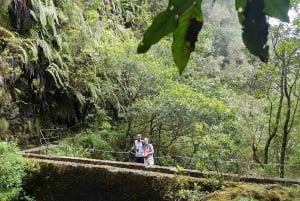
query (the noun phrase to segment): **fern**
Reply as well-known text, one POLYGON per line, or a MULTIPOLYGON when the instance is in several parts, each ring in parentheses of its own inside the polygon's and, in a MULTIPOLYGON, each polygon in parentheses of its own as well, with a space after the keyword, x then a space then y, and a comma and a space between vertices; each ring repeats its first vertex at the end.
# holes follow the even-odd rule
POLYGON ((40 0, 32 0, 33 8, 30 13, 31 15, 35 20, 37 22, 41 25, 42 29, 43 30, 39 33, 43 39, 47 38, 49 39, 54 38, 59 46, 60 49, 61 47, 62 42, 61 37, 60 35, 59 35, 56 27, 60 25, 58 15, 59 15, 57 10, 52 0, 45 0, 44 2, 40 0))
MULTIPOLYGON (((36 46, 31 39, 24 39, 13 36, 15 35, 9 34, 10 35, 5 34, 7 35, 1 35, 5 38, 2 38, 3 42, 6 43, 6 47, 2 53, 2 55, 6 55, 6 58, 9 58, 10 56, 14 57, 14 60, 16 60, 16 58, 20 58, 20 62, 24 64, 28 64, 29 63, 37 58, 37 50, 36 46)), ((1 30, 1 26, 0 28, 1 30)))
POLYGON ((50 62, 53 61, 53 55, 51 46, 44 40, 38 39, 37 41, 37 45, 41 47, 45 56, 50 62))
POLYGON ((89 91, 91 95, 92 100, 98 100, 99 98, 99 88, 93 84, 90 83, 89 85, 88 83, 89 91))
POLYGON ((39 0, 33 0, 32 3, 33 4, 35 11, 36 9, 39 15, 37 15, 39 19, 39 21, 43 28, 45 28, 47 25, 47 21, 46 14, 43 4, 42 6, 42 2, 39 0))
POLYGON ((62 55, 66 55, 60 51, 64 50, 62 46, 63 44, 62 35, 58 34, 57 27, 60 25, 58 16, 59 14, 52 0, 32 0, 33 8, 31 12, 32 17, 39 23, 42 29, 31 30, 32 35, 37 39, 37 45, 42 48, 44 55, 50 63, 46 70, 52 77, 55 83, 58 88, 64 87, 63 81, 65 81, 68 77, 68 67, 64 61, 62 55), (53 46, 53 39, 54 39, 58 48, 53 46))
POLYGON ((47 68, 46 70, 52 77, 53 78, 56 85, 56 87, 61 88, 59 87, 64 87, 63 81, 64 77, 64 76, 58 65, 54 63, 50 63, 50 64, 47 68))
POLYGON ((29 59, 28 61, 28 56, 26 51, 25 50, 22 46, 19 46, 19 48, 21 51, 22 52, 21 57, 21 61, 26 64, 27 62, 28 64, 29 59))
POLYGON ((0 27, 0 36, 3 37, 7 38, 11 38, 15 37, 14 34, 5 28, 1 26, 0 27))
POLYGON ((36 45, 31 41, 29 40, 24 43, 24 47, 28 47, 26 48, 30 49, 32 56, 32 60, 35 61, 37 59, 38 55, 38 51, 36 45))
POLYGON ((83 106, 86 102, 85 95, 84 97, 80 91, 75 91, 74 93, 76 98, 80 104, 81 105, 83 106))

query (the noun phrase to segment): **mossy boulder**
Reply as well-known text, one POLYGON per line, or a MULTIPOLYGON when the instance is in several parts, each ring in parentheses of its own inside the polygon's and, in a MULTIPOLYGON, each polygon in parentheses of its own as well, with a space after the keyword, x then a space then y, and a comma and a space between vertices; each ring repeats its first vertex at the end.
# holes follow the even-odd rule
POLYGON ((277 184, 237 184, 235 183, 224 188, 220 190, 210 193, 206 195, 201 199, 204 201, 217 201, 224 200, 245 201, 300 201, 300 185, 293 185, 285 186, 277 184))

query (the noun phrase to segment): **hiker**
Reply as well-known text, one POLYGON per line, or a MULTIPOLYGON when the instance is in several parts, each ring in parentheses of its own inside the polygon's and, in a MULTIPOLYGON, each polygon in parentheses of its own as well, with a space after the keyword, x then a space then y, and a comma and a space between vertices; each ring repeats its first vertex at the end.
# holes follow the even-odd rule
POLYGON ((144 150, 143 148, 144 142, 145 141, 141 140, 141 134, 137 134, 137 138, 138 139, 134 140, 133 145, 130 150, 129 153, 132 153, 133 149, 135 152, 135 157, 134 161, 137 163, 144 163, 144 150))
POLYGON ((155 166, 154 165, 154 150, 153 145, 149 143, 149 139, 147 138, 148 137, 144 138, 144 143, 143 147, 144 151, 144 163, 146 168, 149 167, 155 166))

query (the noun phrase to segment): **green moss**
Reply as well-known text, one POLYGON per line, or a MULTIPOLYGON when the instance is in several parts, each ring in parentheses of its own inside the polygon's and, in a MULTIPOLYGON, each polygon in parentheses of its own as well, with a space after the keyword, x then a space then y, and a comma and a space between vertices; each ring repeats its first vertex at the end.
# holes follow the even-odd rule
POLYGON ((241 197, 239 196, 235 198, 234 201, 257 201, 259 200, 252 198, 254 197, 242 197, 244 196, 241 197))
POLYGON ((241 184, 234 186, 222 189, 222 190, 214 192, 205 196, 204 200, 208 200, 213 201, 221 200, 250 201, 257 201, 255 200, 264 201, 292 201, 296 200, 300 198, 300 187, 297 185, 288 186, 284 186, 277 184, 268 185, 258 184, 241 184))
POLYGON ((26 179, 25 189, 28 194, 40 201, 53 200, 70 200, 74 201, 79 200, 104 200, 111 201, 115 200, 124 201, 139 201, 146 197, 150 200, 157 201, 163 200, 163 196, 167 186, 169 186, 176 181, 174 177, 169 177, 155 176, 150 173, 140 173, 112 167, 96 167, 88 165, 85 166, 73 164, 57 163, 48 163, 40 162, 40 172, 26 179))
MULTIPOLYGON (((14 34, 10 31, 0 25, 0 36, 6 38, 10 38, 14 37, 14 34)), ((3 18, 2 21, 4 20, 3 18)), ((1 20, 1 16, 0 18, 1 20)))
POLYGON ((207 185, 215 183, 208 179, 199 179, 195 180, 189 177, 147 172, 107 166, 81 165, 75 163, 65 162, 52 162, 40 161, 40 171, 26 178, 26 192, 41 201, 52 200, 70 200, 74 201, 79 200, 104 200, 111 201, 115 200, 124 201, 138 201, 143 200, 146 196, 150 201, 171 200, 178 200, 187 201, 192 200, 213 201, 225 201, 229 200, 242 201, 296 201, 300 196, 300 185, 294 185, 285 186, 277 184, 254 184, 230 182, 224 182, 221 187, 217 190, 210 188, 211 192, 207 192, 207 185))
POLYGON ((0 0, 0 26, 7 27, 8 27, 9 24, 8 11, 9 4, 13 1, 10 0, 0 0))

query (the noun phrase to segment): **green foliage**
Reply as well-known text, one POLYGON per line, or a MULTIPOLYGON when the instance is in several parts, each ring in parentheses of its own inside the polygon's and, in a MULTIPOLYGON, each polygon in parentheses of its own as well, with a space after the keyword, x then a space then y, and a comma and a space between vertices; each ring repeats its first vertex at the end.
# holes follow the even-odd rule
MULTIPOLYGON (((170 33, 174 32, 173 48, 173 56, 180 73, 184 70, 189 58, 190 53, 194 50, 195 44, 194 44, 197 39, 198 32, 201 30, 203 22, 201 8, 202 1, 177 1, 169 0, 169 4, 166 10, 157 15, 154 19, 151 26, 146 30, 142 41, 138 47, 138 53, 145 53, 152 45, 156 43, 163 37, 170 33), (178 49, 178 38, 182 38, 180 44, 185 43, 187 47, 178 49)), ((240 24, 243 26, 243 32, 242 36, 244 43, 249 51, 256 56, 258 56, 263 62, 267 62, 269 58, 268 52, 270 48, 265 44, 267 43, 268 27, 266 16, 267 15, 280 19, 284 21, 288 21, 288 10, 290 5, 290 1, 282 0, 276 0, 276 2, 255 0, 254 1, 242 0, 236 0, 236 10, 238 11, 240 24)), ((183 47, 183 45, 179 46, 179 47, 183 47)))
POLYGON ((7 14, 9 5, 11 2, 8 0, 1 0, 0 3, 1 6, 0 7, 1 14, 7 14))
POLYGON ((68 77, 68 73, 66 64, 63 59, 64 53, 62 50, 62 37, 59 32, 60 30, 56 27, 60 26, 59 16, 59 12, 55 6, 52 0, 47 0, 43 1, 39 0, 32 1, 33 9, 31 12, 32 17, 34 18, 37 24, 31 30, 32 36, 37 39, 38 46, 41 47, 45 57, 48 59, 48 66, 45 71, 49 73, 52 77, 54 81, 57 88, 64 87, 64 80, 68 77))
POLYGON ((285 1, 279 0, 275 0, 270 3, 266 0, 265 1, 265 5, 264 12, 271 17, 274 17, 281 20, 281 21, 288 22, 288 20, 289 22, 288 11, 290 7, 290 0, 285 1))
POLYGON ((204 193, 204 192, 201 187, 196 184, 194 184, 194 187, 192 189, 184 188, 178 190, 176 194, 175 192, 175 197, 173 194, 172 198, 166 200, 173 200, 192 201, 196 201, 200 199, 204 193))
POLYGON ((59 146, 49 150, 46 149, 48 148, 44 148, 42 151, 43 154, 59 156, 77 157, 88 158, 90 157, 90 155, 89 151, 81 147, 74 147, 70 144, 72 143, 64 143, 62 142, 59 146))
POLYGON ((197 41, 198 33, 201 29, 203 24, 203 17, 202 12, 199 5, 196 4, 193 6, 188 10, 184 13, 182 15, 179 20, 179 24, 177 28, 174 32, 173 38, 172 49, 174 60, 176 64, 179 69, 179 71, 180 75, 183 71, 190 57, 190 53, 195 50, 195 42, 197 41))
MULTIPOLYGON (((264 60, 269 57, 265 43, 269 25, 265 22, 266 16, 272 16, 286 21, 289 1, 237 1, 225 1, 194 1, 170 0, 167 6, 167 1, 113 0, 94 0, 90 1, 76 0, 34 0, 31 8, 24 6, 24 10, 17 10, 19 14, 8 19, 14 24, 28 18, 28 29, 19 24, 20 29, 12 29, 8 26, 0 27, 0 114, 8 123, 2 123, 4 129, 9 125, 6 135, 12 134, 12 138, 24 139, 28 144, 28 137, 37 137, 40 127, 68 127, 84 121, 88 122, 90 130, 80 134, 73 139, 66 139, 57 149, 53 150, 53 154, 125 160, 122 156, 86 151, 90 148, 124 151, 129 148, 136 133, 140 132, 154 144, 157 156, 181 155, 192 159, 174 158, 170 157, 160 158, 157 162, 163 165, 176 165, 208 171, 248 173, 257 174, 275 174, 274 168, 258 168, 257 164, 250 167, 246 165, 236 166, 237 162, 254 161, 253 150, 257 149, 257 159, 262 160, 264 144, 268 136, 268 116, 271 112, 271 106, 279 102, 276 88, 280 70, 272 52, 269 64, 258 64, 253 57, 244 51, 240 29, 236 25, 239 19, 243 27, 243 39, 249 50, 264 60), (140 44, 141 34, 150 23, 152 18, 163 8, 168 8, 155 17, 140 44), (179 76, 173 63, 169 58, 172 54, 182 76, 179 76), (168 47, 171 38, 166 37, 169 33, 173 33, 172 52, 168 47), (136 46, 140 52, 149 51, 147 55, 136 55, 136 46), (182 72, 188 60, 191 67, 182 72), (194 44, 199 38, 199 46, 194 44), (201 35, 197 36, 201 28, 201 35)), ((276 33, 290 38, 277 44, 275 50, 281 55, 292 55, 289 80, 297 74, 298 60, 292 53, 298 48, 297 32, 285 32, 286 28, 276 33)), ((299 126, 294 126, 291 133, 287 162, 298 163, 299 147, 292 143, 299 141, 297 134, 299 126)), ((279 134, 271 147, 270 160, 275 163, 277 159, 281 135, 279 134)), ((297 168, 289 168, 289 175, 299 176, 297 168)), ((297 125, 299 113, 297 110, 294 120, 297 125)), ((271 118, 270 125, 274 125, 275 121, 271 118)))
POLYGON ((234 201, 259 201, 256 199, 252 198, 252 196, 250 197, 246 197, 240 196, 242 197, 239 196, 235 198, 234 201))
POLYGON ((15 146, 17 145, 13 143, 3 142, 4 141, 0 142, 0 165, 1 163, 0 170, 0 200, 6 201, 17 200, 20 192, 21 192, 22 188, 21 189, 22 181, 22 180, 25 175, 25 162, 20 153, 18 148, 15 146))
POLYGON ((242 36, 244 42, 249 51, 254 55, 259 57, 263 62, 267 62, 269 58, 268 53, 270 47, 266 45, 267 41, 268 31, 269 26, 266 19, 266 16, 263 10, 265 5, 263 1, 255 0, 257 1, 247 1, 247 4, 244 6, 237 4, 237 9, 243 10, 239 12, 239 18, 240 22, 243 27, 243 31, 242 36))
POLYGON ((295 185, 287 187, 276 184, 270 185, 272 184, 261 185, 263 184, 252 184, 248 185, 242 184, 235 185, 228 185, 227 187, 213 193, 202 196, 202 200, 208 201, 226 200, 243 201, 247 201, 270 200, 297 200, 299 193, 299 186, 295 185))
POLYGON ((9 27, 9 23, 8 12, 9 4, 12 2, 9 0, 1 0, 0 3, 0 26, 7 27, 7 28, 9 27))
MULTIPOLYGON (((107 132, 104 128, 102 131, 93 132, 89 130, 84 131, 78 134, 74 137, 64 139, 58 146, 48 151, 47 154, 65 156, 80 157, 115 160, 117 157, 119 161, 120 160, 124 160, 123 156, 113 154, 105 151, 113 151, 112 144, 115 148, 119 138, 118 133, 112 133, 112 131, 107 132)), ((43 151, 46 153, 46 150, 43 151)))
POLYGON ((177 179, 176 183, 170 186, 169 185, 169 190, 165 193, 164 198, 165 200, 174 201, 174 200, 179 201, 193 201, 202 200, 202 197, 206 194, 210 192, 213 192, 221 189, 222 185, 222 181, 218 179, 214 178, 210 178, 208 179, 204 179, 202 183, 200 184, 194 183, 194 185, 190 185, 186 180, 182 179, 177 179))
POLYGON ((154 44, 158 42, 162 38, 168 34, 174 32, 174 39, 172 47, 173 53, 175 60, 181 74, 186 65, 189 58, 190 53, 194 50, 197 38, 198 32, 202 29, 203 20, 202 13, 200 7, 202 1, 170 1, 167 9, 160 14, 154 19, 152 24, 146 31, 144 35, 143 39, 138 48, 138 53, 143 53, 147 52, 150 47, 154 44))

